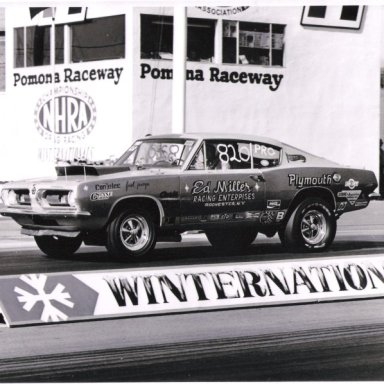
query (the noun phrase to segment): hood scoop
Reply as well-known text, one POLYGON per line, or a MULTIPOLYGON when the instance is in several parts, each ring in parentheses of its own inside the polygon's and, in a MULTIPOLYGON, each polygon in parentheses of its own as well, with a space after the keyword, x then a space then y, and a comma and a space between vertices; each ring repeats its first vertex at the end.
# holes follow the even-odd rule
POLYGON ((123 172, 131 170, 128 166, 107 166, 99 165, 101 166, 87 165, 70 165, 68 166, 55 166, 57 176, 76 176, 80 175, 89 176, 97 176, 109 174, 123 172))

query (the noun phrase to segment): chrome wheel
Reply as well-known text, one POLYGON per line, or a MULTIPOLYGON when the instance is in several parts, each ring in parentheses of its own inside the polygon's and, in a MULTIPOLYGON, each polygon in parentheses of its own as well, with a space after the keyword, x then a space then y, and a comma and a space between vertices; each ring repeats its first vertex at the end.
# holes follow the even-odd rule
POLYGON ((135 215, 131 215, 133 216, 128 217, 121 223, 120 230, 120 238, 123 245, 130 251, 139 251, 147 246, 148 242, 150 238, 150 231, 149 226, 147 222, 144 217, 135 215))
POLYGON ((285 227, 279 229, 279 233, 282 244, 289 249, 298 249, 313 252, 325 251, 333 242, 336 232, 337 227, 336 218, 331 204, 323 199, 315 197, 308 197, 300 203, 290 215, 285 227))
POLYGON ((115 217, 108 225, 106 233, 107 237, 106 246, 111 256, 120 259, 134 259, 143 258, 150 253, 156 244, 157 230, 153 215, 145 209, 139 208, 127 208, 115 217))
POLYGON ((304 239, 308 244, 315 245, 321 243, 324 239, 326 235, 327 231, 327 221, 323 213, 319 211, 315 210, 311 210, 306 212, 301 221, 301 233, 304 239))

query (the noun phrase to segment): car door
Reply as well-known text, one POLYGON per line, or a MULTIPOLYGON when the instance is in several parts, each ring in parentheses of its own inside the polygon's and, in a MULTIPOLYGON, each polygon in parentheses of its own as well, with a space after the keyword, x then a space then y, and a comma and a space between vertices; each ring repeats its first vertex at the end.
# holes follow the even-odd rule
POLYGON ((260 212, 265 205, 265 181, 259 169, 252 169, 252 160, 246 154, 244 148, 249 147, 250 143, 225 140, 207 140, 202 143, 191 163, 180 177, 181 215, 180 220, 181 224, 215 223, 216 222, 232 224, 237 221, 244 220, 259 220, 260 212))

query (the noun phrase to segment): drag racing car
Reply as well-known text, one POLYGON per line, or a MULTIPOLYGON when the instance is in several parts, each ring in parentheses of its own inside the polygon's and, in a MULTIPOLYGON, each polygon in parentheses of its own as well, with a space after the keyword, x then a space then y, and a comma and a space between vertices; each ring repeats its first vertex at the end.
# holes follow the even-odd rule
POLYGON ((326 250, 334 240, 338 218, 344 213, 368 207, 370 195, 378 186, 372 171, 344 167, 272 139, 252 136, 205 134, 147 136, 137 141, 112 165, 74 164, 56 166, 56 178, 8 183, 2 187, 0 213, 13 218, 20 225, 22 234, 33 236, 40 249, 49 256, 67 256, 77 251, 81 244, 106 246, 111 255, 128 258, 144 257, 153 249, 157 241, 180 241, 182 232, 195 230, 204 231, 212 246, 225 251, 242 249, 250 245, 259 232, 271 237, 278 234, 284 247, 310 251, 326 250))

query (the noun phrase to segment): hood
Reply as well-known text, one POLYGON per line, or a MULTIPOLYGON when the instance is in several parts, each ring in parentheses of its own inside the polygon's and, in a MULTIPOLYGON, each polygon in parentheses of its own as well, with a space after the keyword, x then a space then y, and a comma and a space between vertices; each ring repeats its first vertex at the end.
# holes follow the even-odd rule
POLYGON ((127 166, 111 166, 99 165, 101 166, 93 165, 71 165, 69 166, 59 166, 55 167, 57 176, 75 176, 79 175, 90 176, 98 176, 128 171, 131 169, 127 166))

